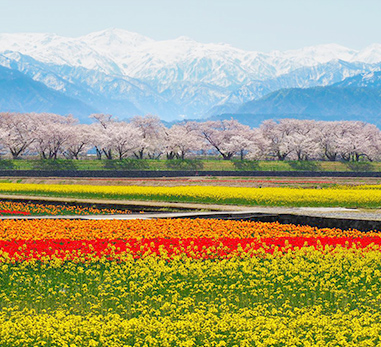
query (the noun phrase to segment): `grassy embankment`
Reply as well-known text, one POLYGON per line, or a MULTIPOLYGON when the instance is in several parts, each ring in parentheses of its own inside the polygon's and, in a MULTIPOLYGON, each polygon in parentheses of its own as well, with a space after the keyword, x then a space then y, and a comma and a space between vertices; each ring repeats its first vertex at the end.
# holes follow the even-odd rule
POLYGON ((348 163, 343 162, 311 161, 304 162, 292 161, 246 161, 235 160, 231 161, 217 160, 153 160, 149 159, 139 160, 130 159, 124 160, 91 160, 87 159, 81 160, 68 160, 64 159, 54 160, 35 160, 24 159, 20 160, 0 160, 0 170, 106 170, 184 170, 197 171, 201 170, 220 171, 381 171, 381 162, 371 162, 348 163))

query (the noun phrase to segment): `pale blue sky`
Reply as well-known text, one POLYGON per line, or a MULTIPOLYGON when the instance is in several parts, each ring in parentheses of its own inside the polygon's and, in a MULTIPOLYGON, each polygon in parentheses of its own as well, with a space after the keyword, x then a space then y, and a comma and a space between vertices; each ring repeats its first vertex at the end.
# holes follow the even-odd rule
POLYGON ((142 34, 158 40, 171 39, 181 36, 188 36, 200 42, 225 42, 242 49, 263 51, 293 49, 315 44, 336 43, 356 49, 360 49, 372 43, 381 43, 381 1, 376 0, 204 0, 27 0, 0 0, 0 32, 49 32, 67 36, 78 36, 112 27, 124 29, 142 34))

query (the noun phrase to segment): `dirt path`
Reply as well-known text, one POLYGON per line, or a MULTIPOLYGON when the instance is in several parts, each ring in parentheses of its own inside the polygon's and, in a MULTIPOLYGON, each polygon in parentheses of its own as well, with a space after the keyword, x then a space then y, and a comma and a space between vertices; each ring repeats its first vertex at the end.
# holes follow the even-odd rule
POLYGON ((132 208, 144 207, 165 208, 169 208, 184 210, 196 210, 219 211, 247 210, 250 207, 241 206, 208 204, 186 203, 147 201, 132 200, 92 199, 69 198, 65 197, 48 197, 40 196, 18 195, 13 195, 0 194, 0 199, 7 200, 18 200, 28 202, 28 201, 37 202, 53 202, 60 203, 83 204, 89 204, 105 206, 110 206, 132 208))

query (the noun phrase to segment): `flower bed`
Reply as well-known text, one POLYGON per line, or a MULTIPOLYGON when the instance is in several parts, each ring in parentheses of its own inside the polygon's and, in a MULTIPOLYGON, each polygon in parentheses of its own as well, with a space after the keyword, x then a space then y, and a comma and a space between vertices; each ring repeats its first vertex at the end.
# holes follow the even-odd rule
POLYGON ((376 232, 366 233, 355 230, 326 229, 271 223, 207 220, 175 220, 90 221, 58 220, 6 220, 0 222, 0 346, 260 346, 335 346, 339 344, 349 346, 378 345, 381 334, 381 235, 376 232))
POLYGON ((102 208, 100 209, 92 207, 88 207, 72 205, 50 204, 28 203, 22 202, 0 201, 0 216, 8 216, 17 215, 21 216, 26 215, 81 215, 108 214, 123 214, 132 213, 128 210, 116 209, 102 208))

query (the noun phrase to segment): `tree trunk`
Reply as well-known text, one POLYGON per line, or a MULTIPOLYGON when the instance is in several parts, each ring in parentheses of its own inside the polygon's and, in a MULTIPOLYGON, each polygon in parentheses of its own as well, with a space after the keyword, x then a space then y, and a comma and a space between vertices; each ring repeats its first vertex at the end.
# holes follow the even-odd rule
POLYGON ((20 152, 17 152, 11 151, 12 157, 14 160, 19 158, 20 152))
POLYGON ((284 161, 286 158, 288 154, 289 153, 282 153, 278 152, 277 155, 279 161, 284 161))
POLYGON ((231 159, 233 155, 233 153, 229 153, 225 154, 226 153, 221 153, 223 157, 223 160, 231 160, 231 159))
POLYGON ((331 153, 327 151, 325 151, 325 155, 329 161, 336 161, 337 157, 337 154, 335 153, 331 153))
POLYGON ((139 150, 138 152, 134 152, 134 157, 135 155, 136 159, 143 159, 144 155, 144 149, 139 150))
POLYGON ((167 152, 167 155, 166 153, 167 160, 171 160, 175 158, 176 157, 176 153, 172 151, 171 152, 167 152))
POLYGON ((103 152, 108 160, 112 160, 112 153, 111 149, 105 150, 107 149, 103 149, 103 152))
POLYGON ((102 151, 96 146, 95 146, 97 158, 97 160, 101 160, 102 158, 102 151))

